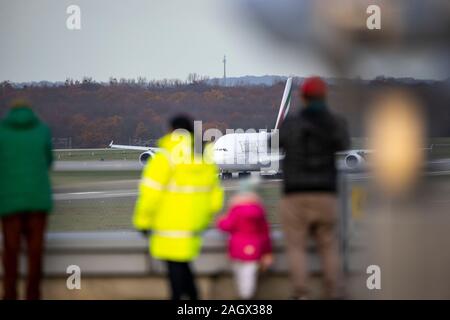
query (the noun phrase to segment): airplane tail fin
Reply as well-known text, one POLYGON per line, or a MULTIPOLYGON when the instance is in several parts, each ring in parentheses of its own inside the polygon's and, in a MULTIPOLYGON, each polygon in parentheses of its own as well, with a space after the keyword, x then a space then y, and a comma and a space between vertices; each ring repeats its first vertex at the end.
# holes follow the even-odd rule
POLYGON ((275 126, 275 129, 279 129, 280 126, 282 122, 286 117, 288 113, 290 106, 291 98, 292 78, 293 77, 289 77, 286 82, 286 83, 280 106, 275 126))

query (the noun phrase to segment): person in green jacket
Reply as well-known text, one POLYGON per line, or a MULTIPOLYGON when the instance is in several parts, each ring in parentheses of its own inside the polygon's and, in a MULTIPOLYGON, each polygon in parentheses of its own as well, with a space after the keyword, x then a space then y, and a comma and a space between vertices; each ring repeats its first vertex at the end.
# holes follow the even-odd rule
POLYGON ((47 215, 52 210, 52 196, 49 172, 52 162, 51 134, 49 129, 33 112, 26 101, 15 101, 7 114, 0 122, 0 214, 3 236, 3 271, 4 299, 17 299, 18 256, 20 249, 21 235, 25 237, 28 254, 28 275, 26 293, 26 299, 40 299, 40 284, 43 246, 47 215))

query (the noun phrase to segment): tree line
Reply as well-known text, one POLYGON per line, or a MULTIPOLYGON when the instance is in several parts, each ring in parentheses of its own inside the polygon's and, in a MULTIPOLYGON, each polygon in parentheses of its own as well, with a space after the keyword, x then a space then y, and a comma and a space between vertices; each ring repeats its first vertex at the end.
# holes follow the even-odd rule
MULTIPOLYGON (((26 98, 40 117, 50 125, 54 137, 71 137, 73 148, 93 147, 105 147, 112 139, 117 143, 128 143, 130 139, 154 139, 163 135, 167 129, 166 124, 168 119, 175 114, 180 113, 190 114, 194 119, 203 121, 203 128, 218 128, 224 132, 226 128, 238 128, 273 129, 284 87, 284 82, 276 82, 271 85, 251 85, 223 86, 194 74, 185 82, 170 80, 148 81, 143 78, 129 80, 121 79, 112 79, 107 83, 98 83, 88 77, 79 82, 69 79, 65 83, 53 84, 49 83, 25 85, 20 86, 7 82, 0 83, 0 114, 4 115, 10 102, 18 98, 26 98)), ((349 122, 352 136, 358 137, 364 134, 363 120, 371 95, 382 88, 396 86, 406 86, 418 95, 427 109, 430 133, 435 136, 450 136, 450 112, 448 112, 448 82, 422 82, 418 81, 405 83, 394 79, 378 78, 372 81, 352 80, 342 80, 331 83, 328 101, 331 108, 342 114, 349 122)), ((294 93, 290 113, 296 113, 299 108, 299 102, 294 93)), ((296 79, 293 91, 300 80, 296 79)))

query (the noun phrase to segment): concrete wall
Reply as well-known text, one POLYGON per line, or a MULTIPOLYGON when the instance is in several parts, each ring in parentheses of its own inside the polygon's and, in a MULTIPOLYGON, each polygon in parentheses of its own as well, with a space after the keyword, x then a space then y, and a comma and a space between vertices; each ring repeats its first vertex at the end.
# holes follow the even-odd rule
MULTIPOLYGON (((165 299, 169 296, 165 275, 165 268, 162 262, 151 258, 148 252, 148 241, 138 233, 133 231, 79 232, 48 233, 46 237, 46 246, 44 262, 43 298, 48 299, 165 299), (68 276, 66 268, 71 265, 78 265, 81 270, 81 290, 69 290, 66 285, 68 276)), ((205 233, 203 250, 199 257, 193 264, 202 298, 215 299, 236 299, 233 279, 230 272, 230 265, 226 252, 226 236, 215 230, 210 230, 205 233)), ((274 244, 275 263, 270 270, 260 276, 260 284, 257 297, 263 299, 286 299, 290 297, 291 293, 282 235, 279 230, 275 230, 272 235, 274 244)), ((314 275, 311 281, 313 294, 319 295, 318 279, 320 274, 320 265, 313 246, 309 246, 310 268, 314 275)), ((26 260, 23 254, 21 260, 21 275, 25 274, 26 260)), ((21 291, 23 286, 23 281, 20 282, 21 291)))

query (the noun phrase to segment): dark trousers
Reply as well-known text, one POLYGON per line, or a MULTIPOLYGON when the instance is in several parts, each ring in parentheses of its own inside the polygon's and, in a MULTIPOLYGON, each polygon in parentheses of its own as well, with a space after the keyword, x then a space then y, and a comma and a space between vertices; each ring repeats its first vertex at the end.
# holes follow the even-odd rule
POLYGON ((27 212, 9 215, 1 218, 3 235, 3 266, 4 274, 3 279, 4 295, 4 299, 11 300, 17 299, 18 260, 20 251, 21 237, 23 235, 25 239, 27 247, 27 252, 28 274, 26 290, 26 299, 31 300, 40 299, 40 284, 42 269, 42 257, 44 234, 47 218, 47 214, 43 212, 27 212))
POLYGON ((189 263, 185 262, 179 262, 167 261, 169 281, 170 281, 171 295, 171 300, 179 300, 182 298, 187 298, 191 300, 197 300, 198 298, 197 289, 195 284, 193 275, 191 271, 189 263))

